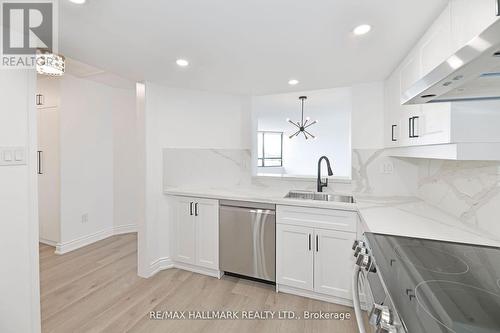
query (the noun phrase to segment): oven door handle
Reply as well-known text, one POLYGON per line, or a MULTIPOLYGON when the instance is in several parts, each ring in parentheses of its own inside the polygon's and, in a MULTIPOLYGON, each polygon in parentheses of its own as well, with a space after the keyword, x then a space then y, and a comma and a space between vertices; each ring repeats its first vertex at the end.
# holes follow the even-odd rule
POLYGON ((361 269, 362 268, 357 265, 356 264, 354 269, 353 276, 352 284, 353 296, 353 306, 355 311, 356 319, 358 326, 359 333, 366 333, 366 331, 363 319, 363 312, 361 308, 360 302, 359 291, 359 278, 361 273, 361 269))

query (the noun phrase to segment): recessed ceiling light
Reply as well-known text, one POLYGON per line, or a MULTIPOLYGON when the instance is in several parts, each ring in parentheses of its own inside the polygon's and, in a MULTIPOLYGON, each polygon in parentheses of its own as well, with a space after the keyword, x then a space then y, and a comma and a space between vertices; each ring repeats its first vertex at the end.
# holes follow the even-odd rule
POLYGON ((71 2, 77 4, 83 4, 87 1, 85 0, 68 0, 71 2))
POLYGON ((177 59, 176 62, 177 65, 181 67, 186 67, 190 64, 189 63, 186 59, 177 59))
POLYGON ((296 85, 300 82, 299 81, 295 79, 292 79, 288 81, 288 84, 294 86, 292 85, 296 85))
POLYGON ((356 27, 353 31, 354 34, 360 36, 358 35, 362 35, 366 34, 371 31, 371 26, 367 24, 363 24, 356 27))

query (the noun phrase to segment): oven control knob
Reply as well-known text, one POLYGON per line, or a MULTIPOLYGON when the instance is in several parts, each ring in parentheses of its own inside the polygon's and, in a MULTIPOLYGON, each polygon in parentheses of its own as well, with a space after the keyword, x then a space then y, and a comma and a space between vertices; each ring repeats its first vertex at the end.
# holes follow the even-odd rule
POLYGON ((375 273, 376 272, 376 268, 372 260, 372 258, 370 255, 366 254, 361 254, 357 257, 356 264, 356 265, 369 272, 375 273))
POLYGON ((355 257, 357 258, 360 255, 366 255, 368 252, 366 248, 362 247, 358 247, 355 249, 354 256, 355 257))
POLYGON ((366 269, 369 267, 370 267, 371 262, 371 258, 369 255, 365 254, 359 254, 357 258, 356 264, 360 267, 364 269, 366 269))
POLYGON ((393 315, 389 307, 381 305, 374 304, 370 313, 369 317, 369 321, 372 326, 376 327, 376 333, 397 333, 397 329, 394 324, 394 320, 393 315))

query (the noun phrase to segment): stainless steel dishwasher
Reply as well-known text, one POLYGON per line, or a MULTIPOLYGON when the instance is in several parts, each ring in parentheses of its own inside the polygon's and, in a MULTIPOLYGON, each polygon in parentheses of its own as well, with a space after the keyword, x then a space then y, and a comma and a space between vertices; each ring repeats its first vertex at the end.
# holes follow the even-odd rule
POLYGON ((275 205, 259 203, 236 201, 225 201, 221 200, 219 216, 220 217, 219 234, 219 255, 220 269, 225 272, 231 273, 273 282, 275 282, 275 228, 276 222, 275 205))

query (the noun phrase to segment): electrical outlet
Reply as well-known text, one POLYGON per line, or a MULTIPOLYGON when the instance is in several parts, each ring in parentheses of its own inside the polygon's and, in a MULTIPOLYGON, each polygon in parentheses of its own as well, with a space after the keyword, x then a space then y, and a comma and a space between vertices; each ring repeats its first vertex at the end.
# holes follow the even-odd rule
POLYGON ((386 162, 380 165, 380 173, 383 174, 393 174, 394 172, 394 164, 391 162, 386 162))
POLYGON ((81 218, 81 223, 84 224, 88 222, 88 214, 86 213, 87 214, 83 214, 81 218))

